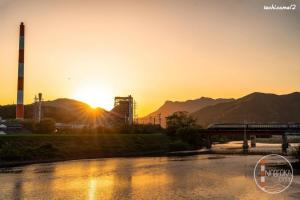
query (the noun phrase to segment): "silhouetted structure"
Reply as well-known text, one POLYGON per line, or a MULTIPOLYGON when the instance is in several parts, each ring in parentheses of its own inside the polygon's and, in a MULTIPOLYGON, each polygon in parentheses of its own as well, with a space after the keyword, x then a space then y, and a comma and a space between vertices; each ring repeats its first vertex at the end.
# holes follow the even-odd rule
POLYGON ((244 152, 248 152, 249 144, 248 146, 248 141, 249 135, 251 140, 251 146, 254 147, 256 146, 256 136, 263 136, 282 135, 282 152, 287 153, 288 144, 287 135, 300 135, 300 123, 251 123, 245 124, 247 123, 221 123, 219 124, 214 124, 210 125, 207 129, 202 129, 202 133, 208 134, 208 136, 217 135, 243 135, 244 137, 243 142, 243 146, 244 152))
POLYGON ((42 97, 42 93, 39 93, 37 98, 37 96, 35 96, 34 101, 35 101, 34 104, 34 117, 35 121, 40 122, 42 117, 42 101, 43 101, 42 97))
POLYGON ((112 111, 123 123, 128 125, 132 125, 134 121, 134 111, 133 98, 130 94, 128 97, 115 97, 114 106, 114 107, 112 110, 112 111))
POLYGON ((19 54, 18 73, 17 94, 17 98, 16 115, 16 119, 24 119, 24 106, 23 102, 24 96, 24 51, 25 33, 25 27, 23 23, 23 21, 20 26, 19 46, 19 54))

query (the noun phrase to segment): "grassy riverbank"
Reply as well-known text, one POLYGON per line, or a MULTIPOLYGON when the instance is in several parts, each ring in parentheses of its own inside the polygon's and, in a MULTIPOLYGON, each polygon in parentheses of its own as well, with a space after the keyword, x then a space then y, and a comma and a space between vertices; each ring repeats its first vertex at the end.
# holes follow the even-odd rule
MULTIPOLYGON (((243 154, 240 143, 236 148, 231 146, 227 150, 222 149, 218 152, 218 147, 214 146, 213 150, 207 151, 188 151, 197 149, 196 147, 177 138, 171 138, 164 134, 157 134, 116 134, 78 135, 62 134, 58 135, 52 134, 20 134, 0 136, 0 167, 13 166, 35 163, 59 161, 67 160, 96 158, 113 157, 147 156, 158 156, 165 155, 176 156, 200 154, 206 153, 229 154, 243 154)), ((270 153, 270 151, 262 149, 262 151, 250 149, 249 154, 257 154, 261 155, 270 153)), ((276 140, 272 141, 273 143, 280 142, 276 140)), ((280 154, 281 150, 279 147, 278 151, 280 154)))
POLYGON ((12 135, 0 136, 0 167, 25 163, 43 162, 63 160, 106 157, 127 156, 158 155, 162 155, 166 153, 170 150, 172 143, 166 135, 162 134, 110 134, 88 135, 71 135, 35 134, 31 135, 12 135))

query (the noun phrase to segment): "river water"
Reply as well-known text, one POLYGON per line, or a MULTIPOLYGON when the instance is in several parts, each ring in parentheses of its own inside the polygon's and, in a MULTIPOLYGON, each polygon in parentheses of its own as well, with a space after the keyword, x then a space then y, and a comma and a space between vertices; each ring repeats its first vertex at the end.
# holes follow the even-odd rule
POLYGON ((208 199, 300 199, 300 180, 299 176, 295 176, 292 184, 287 190, 280 194, 272 195, 261 191, 255 184, 253 177, 253 171, 255 164, 261 157, 256 155, 240 156, 218 155, 196 155, 198 156, 180 157, 160 157, 138 158, 118 158, 87 160, 70 161, 45 164, 37 164, 7 169, 0 171, 0 200, 13 199, 57 199, 66 200, 70 199, 107 200, 123 199, 142 200, 157 200, 208 199))

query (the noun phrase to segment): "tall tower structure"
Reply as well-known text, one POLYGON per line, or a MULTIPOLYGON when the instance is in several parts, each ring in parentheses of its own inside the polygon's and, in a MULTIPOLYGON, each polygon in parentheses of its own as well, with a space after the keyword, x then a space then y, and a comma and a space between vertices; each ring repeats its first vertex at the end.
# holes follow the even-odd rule
POLYGON ((42 117, 42 99, 43 101, 42 97, 42 93, 39 93, 38 96, 38 122, 40 122, 42 117))
POLYGON ((124 124, 131 125, 134 123, 134 100, 132 96, 130 95, 127 97, 115 97, 113 112, 118 115, 120 119, 123 119, 124 124))
POLYGON ((36 96, 35 95, 34 102, 34 120, 38 122, 40 122, 42 117, 42 101, 43 101, 42 97, 42 93, 38 93, 38 97, 36 96))
POLYGON ((16 115, 16 119, 24 119, 24 106, 23 102, 24 98, 24 52, 25 34, 25 27, 23 23, 23 21, 20 26, 19 45, 19 50, 18 69, 18 74, 17 93, 17 98, 16 115))

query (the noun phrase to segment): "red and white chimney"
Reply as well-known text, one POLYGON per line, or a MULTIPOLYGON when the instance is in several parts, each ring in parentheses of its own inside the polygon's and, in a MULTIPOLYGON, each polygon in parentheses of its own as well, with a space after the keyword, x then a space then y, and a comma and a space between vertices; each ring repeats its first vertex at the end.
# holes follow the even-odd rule
POLYGON ((18 74, 17 93, 17 98, 16 115, 16 119, 24 119, 24 103, 23 105, 24 97, 24 49, 25 37, 24 39, 25 33, 25 27, 23 23, 23 21, 20 26, 19 46, 19 55, 18 70, 18 74))

